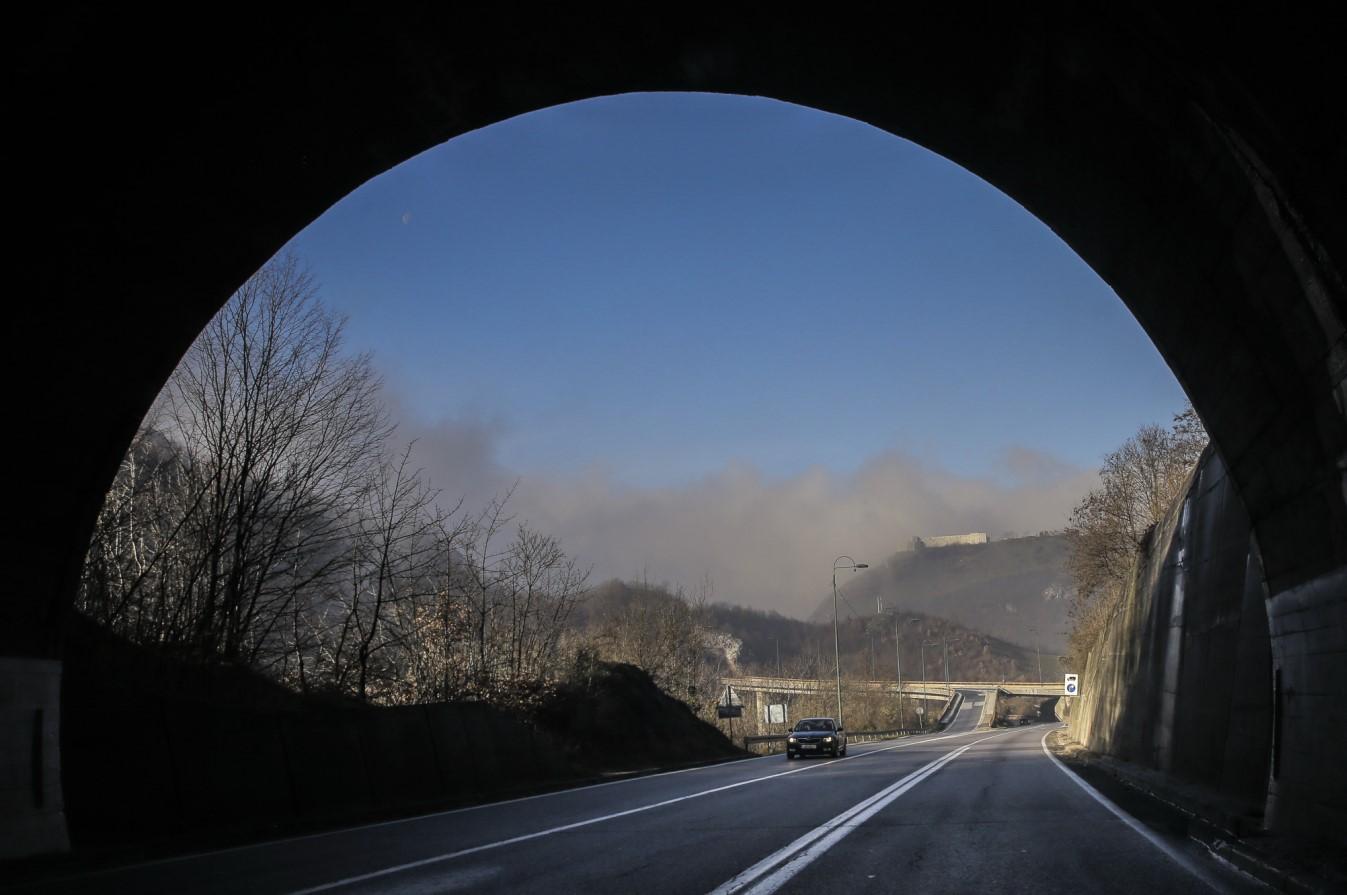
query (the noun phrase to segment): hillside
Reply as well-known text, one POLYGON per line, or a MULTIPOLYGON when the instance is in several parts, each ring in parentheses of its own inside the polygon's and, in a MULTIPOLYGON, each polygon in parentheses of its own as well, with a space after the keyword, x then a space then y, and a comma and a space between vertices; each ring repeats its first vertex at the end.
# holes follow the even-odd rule
MULTIPOLYGON (((716 633, 721 645, 731 644, 732 658, 719 654, 707 664, 708 679, 695 682, 701 688, 718 686, 719 674, 778 674, 815 678, 834 675, 832 607, 826 621, 806 621, 736 605, 720 603, 694 606, 663 586, 609 580, 595 588, 573 618, 578 629, 592 632, 625 617, 634 623, 625 636, 628 652, 616 658, 642 662, 671 692, 681 693, 694 680, 685 680, 689 657, 676 645, 680 633, 689 634, 688 623, 716 633)), ((1037 675, 1035 651, 940 618, 922 616, 915 625, 909 620, 895 628, 892 616, 843 618, 838 634, 842 672, 852 678, 891 680, 897 676, 899 652, 905 679, 921 679, 924 641, 927 678, 944 678, 943 654, 947 649, 950 678, 965 680, 1030 680, 1037 675)), ((1055 674, 1056 664, 1051 655, 1044 655, 1043 674, 1055 674)))
MULTIPOLYGON (((1045 654, 1064 653, 1069 579, 1065 568, 1067 545, 1064 535, 1044 535, 972 545, 960 545, 898 552, 859 575, 839 573, 838 583, 845 598, 838 607, 841 617, 866 616, 874 613, 879 598, 885 610, 942 617, 967 628, 1032 649, 1038 643, 1045 654)), ((832 594, 827 593, 811 618, 814 622, 831 621, 833 611, 832 594)))
MULTIPOLYGON (((904 679, 922 678, 922 644, 925 640, 926 677, 939 680, 945 676, 941 652, 947 649, 950 678, 958 680, 1031 680, 1037 675, 1035 651, 943 619, 914 613, 904 617, 917 619, 897 626, 898 642, 895 650, 895 627, 891 616, 844 617, 837 632, 843 673, 854 678, 888 680, 895 679, 900 651, 904 679)), ((737 669, 742 673, 776 674, 778 669, 786 676, 825 677, 833 675, 833 630, 829 600, 827 621, 802 621, 742 607, 719 604, 708 607, 708 624, 742 641, 737 669)), ((1042 667, 1045 676, 1055 672, 1056 662, 1045 656, 1042 667)))

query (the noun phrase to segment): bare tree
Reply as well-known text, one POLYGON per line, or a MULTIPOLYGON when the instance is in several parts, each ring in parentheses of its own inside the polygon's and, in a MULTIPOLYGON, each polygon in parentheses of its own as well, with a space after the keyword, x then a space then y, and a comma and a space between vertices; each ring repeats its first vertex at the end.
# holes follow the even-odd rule
POLYGON ((609 582, 603 587, 621 591, 623 606, 619 612, 598 622, 589 638, 599 656, 605 660, 630 663, 646 671, 665 692, 688 703, 704 717, 711 718, 720 693, 720 680, 735 669, 742 644, 738 639, 711 626, 707 609, 712 595, 710 580, 704 580, 692 597, 682 590, 652 585, 648 582, 609 582))
POLYGON ((341 354, 342 323, 322 310, 311 279, 291 258, 281 258, 252 276, 198 338, 158 399, 151 419, 130 450, 102 509, 85 567, 79 607, 100 621, 141 642, 159 644, 202 662, 237 662, 262 670, 301 690, 323 690, 383 703, 462 698, 509 699, 556 676, 571 612, 585 594, 587 576, 554 539, 526 525, 511 526, 507 492, 474 517, 440 507, 435 492, 410 465, 411 447, 385 460, 391 430, 377 397, 378 383, 368 357, 341 354))
POLYGON ((190 497, 178 464, 177 447, 154 428, 141 428, 124 457, 98 517, 84 567, 78 606, 93 619, 141 642, 174 642, 182 632, 182 602, 177 593, 177 582, 189 577, 194 561, 183 538, 178 537, 189 508, 190 497))
POLYGON ((1131 582, 1138 545, 1173 504, 1206 445, 1207 436, 1191 404, 1175 416, 1170 429, 1148 424, 1107 457, 1100 471, 1100 485, 1088 493, 1074 509, 1066 533, 1069 543, 1068 566, 1075 587, 1069 611, 1072 621, 1071 648, 1078 658, 1082 656, 1131 582))
POLYGON ((438 494, 422 481, 419 470, 410 469, 411 444, 398 459, 383 463, 367 491, 346 550, 344 584, 333 600, 340 619, 323 625, 317 636, 325 648, 333 687, 368 702, 375 696, 387 702, 401 687, 419 622, 413 606, 434 599, 441 544, 437 537, 448 517, 435 504, 438 494))
MULTIPOLYGON (((326 313, 316 299, 313 281, 290 257, 269 264, 246 282, 199 336, 159 397, 151 420, 171 448, 160 451, 167 466, 156 469, 147 512, 133 512, 156 530, 114 547, 138 572, 85 587, 84 605, 136 638, 168 644, 191 654, 265 667, 286 660, 295 599, 333 574, 354 513, 389 430, 376 397, 378 382, 366 356, 347 358, 340 353, 342 323, 326 313)), ((146 507, 144 470, 135 468, 135 448, 109 504, 114 517, 123 492, 130 488, 136 508, 146 507)), ((107 555, 106 531, 95 536, 95 555, 107 555)))
POLYGON ((580 569, 574 559, 567 556, 556 539, 521 524, 502 562, 500 604, 503 610, 501 627, 505 679, 518 683, 551 678, 558 669, 560 639, 578 602, 583 599, 587 589, 588 571, 580 569))
POLYGON ((464 562, 460 566, 464 601, 468 608, 472 635, 472 652, 467 673, 471 686, 480 693, 491 694, 501 676, 496 645, 496 632, 499 621, 499 597, 501 586, 506 583, 500 563, 507 554, 498 548, 498 536, 511 519, 506 514, 506 506, 513 493, 512 489, 503 496, 493 499, 471 524, 465 542, 464 562))
POLYGON ((427 582, 431 589, 411 602, 396 604, 394 621, 400 632, 399 666, 393 691, 388 696, 389 702, 414 703, 446 701, 461 697, 468 691, 468 669, 472 655, 473 628, 463 573, 463 547, 472 528, 472 520, 463 517, 461 500, 451 510, 434 510, 433 552, 428 558, 427 582))

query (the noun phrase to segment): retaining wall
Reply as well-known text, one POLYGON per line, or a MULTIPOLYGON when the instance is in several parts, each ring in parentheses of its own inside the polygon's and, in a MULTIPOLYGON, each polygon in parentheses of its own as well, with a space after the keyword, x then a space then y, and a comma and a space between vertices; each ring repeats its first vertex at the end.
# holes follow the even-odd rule
POLYGON ((1072 736, 1088 748, 1207 786, 1238 803, 1249 818, 1263 817, 1269 792, 1273 730, 1273 673, 1263 573, 1249 520, 1218 455, 1209 449, 1196 469, 1183 496, 1140 547, 1133 586, 1090 651, 1081 676, 1081 695, 1069 707, 1072 736))

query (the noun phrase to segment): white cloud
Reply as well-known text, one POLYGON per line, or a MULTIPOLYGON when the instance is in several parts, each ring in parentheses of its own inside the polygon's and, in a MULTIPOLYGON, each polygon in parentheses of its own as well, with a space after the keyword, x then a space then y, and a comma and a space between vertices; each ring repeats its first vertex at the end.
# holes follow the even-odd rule
POLYGON ((567 551, 594 569, 594 579, 647 576, 652 580, 692 585, 709 573, 718 599, 804 617, 829 588, 833 557, 844 553, 873 565, 905 546, 913 536, 971 531, 1032 533, 1064 527, 1070 508, 1095 481, 1094 474, 1022 446, 1006 449, 1002 481, 959 476, 896 450, 879 454, 848 475, 817 468, 789 478, 771 479, 749 464, 732 464, 697 481, 675 487, 638 487, 622 483, 603 471, 557 476, 505 469, 498 461, 495 446, 503 427, 487 421, 468 419, 425 425, 401 424, 399 437, 417 439, 416 460, 450 501, 464 496, 468 507, 477 507, 519 482, 511 504, 515 517, 560 538, 567 551))

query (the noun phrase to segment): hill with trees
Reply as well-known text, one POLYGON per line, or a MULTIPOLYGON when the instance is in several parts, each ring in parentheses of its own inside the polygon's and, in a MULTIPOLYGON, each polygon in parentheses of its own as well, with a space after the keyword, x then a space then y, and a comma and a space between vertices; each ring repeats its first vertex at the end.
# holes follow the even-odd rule
MULTIPOLYGON (((709 711, 719 696, 719 681, 726 675, 759 675, 830 679, 835 673, 831 616, 826 622, 795 619, 776 613, 710 601, 707 587, 691 595, 667 585, 612 580, 594 587, 573 615, 577 637, 605 660, 630 663, 648 670, 664 689, 709 711)), ((837 633, 842 675, 851 680, 895 680, 900 658, 904 680, 922 679, 923 669, 927 680, 944 680, 946 657, 951 680, 1030 680, 1038 674, 1035 651, 937 617, 906 614, 896 621, 892 615, 843 618, 837 633)), ((1043 674, 1055 674, 1055 656, 1043 655, 1043 674)))
MULTIPOLYGON (((839 601, 839 616, 846 618, 864 618, 877 612, 935 616, 998 639, 1055 655, 1064 652, 1072 583, 1067 564, 1069 549, 1065 534, 1045 533, 1035 536, 992 541, 987 543, 920 548, 897 552, 864 572, 838 580, 843 599, 839 601)), ((819 622, 832 620, 833 596, 828 592, 810 619, 819 622)))

